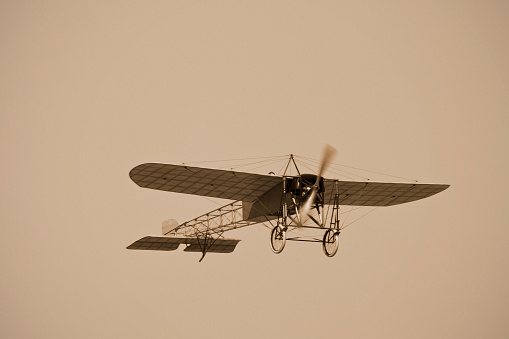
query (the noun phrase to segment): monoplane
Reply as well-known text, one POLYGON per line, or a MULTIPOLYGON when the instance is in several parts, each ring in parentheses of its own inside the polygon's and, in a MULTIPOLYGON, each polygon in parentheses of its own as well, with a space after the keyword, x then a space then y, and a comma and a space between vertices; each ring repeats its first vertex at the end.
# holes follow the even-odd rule
POLYGON ((271 229, 270 240, 272 251, 281 254, 287 241, 302 241, 321 242, 325 256, 332 257, 337 253, 339 245, 339 235, 341 230, 339 214, 340 206, 391 206, 411 202, 432 196, 448 188, 448 184, 434 184, 362 181, 346 181, 335 179, 328 179, 323 176, 336 149, 326 146, 317 174, 301 174, 294 159, 294 155, 290 155, 283 175, 266 175, 228 170, 156 163, 147 163, 136 166, 129 173, 131 179, 140 187, 178 193, 233 200, 234 201, 181 224, 172 219, 163 222, 163 236, 146 236, 134 242, 126 249, 166 251, 176 250, 181 244, 185 244, 185 252, 202 252, 201 261, 207 253, 232 253, 240 240, 225 238, 223 233, 236 229, 261 223, 269 223, 271 229), (322 232, 324 237, 287 236, 291 230, 311 229, 322 232), (297 175, 290 175, 287 170, 292 163, 297 171, 297 175))

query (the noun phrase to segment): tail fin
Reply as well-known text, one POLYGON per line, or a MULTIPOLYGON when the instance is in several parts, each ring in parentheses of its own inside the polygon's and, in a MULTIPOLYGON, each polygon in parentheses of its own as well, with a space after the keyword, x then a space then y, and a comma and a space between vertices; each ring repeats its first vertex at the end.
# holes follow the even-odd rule
POLYGON ((169 219, 162 222, 162 234, 165 235, 169 235, 169 233, 179 226, 179 224, 177 220, 173 219, 169 219))

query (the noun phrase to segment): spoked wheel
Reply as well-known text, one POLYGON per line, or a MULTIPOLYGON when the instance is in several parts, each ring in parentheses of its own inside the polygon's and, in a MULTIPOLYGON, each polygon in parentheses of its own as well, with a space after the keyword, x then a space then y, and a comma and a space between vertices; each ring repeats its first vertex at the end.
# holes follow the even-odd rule
POLYGON ((274 253, 281 253, 284 248, 286 241, 286 231, 282 226, 278 225, 272 229, 271 234, 271 248, 274 253))
POLYGON ((323 239, 323 244, 322 242, 324 252, 326 256, 331 257, 332 257, 337 253, 339 246, 339 231, 331 229, 328 229, 325 233, 323 239))

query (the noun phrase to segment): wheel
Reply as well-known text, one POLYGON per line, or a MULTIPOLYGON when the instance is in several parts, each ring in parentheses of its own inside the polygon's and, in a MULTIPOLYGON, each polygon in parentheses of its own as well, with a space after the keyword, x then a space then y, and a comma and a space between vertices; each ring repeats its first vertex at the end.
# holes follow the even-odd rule
POLYGON ((274 253, 281 253, 284 248, 286 241, 286 232, 284 228, 279 225, 278 225, 272 229, 271 234, 271 248, 274 253))
POLYGON ((335 255, 338 250, 339 246, 339 231, 331 229, 328 229, 325 233, 323 239, 323 244, 322 242, 324 252, 326 256, 331 257, 335 255))

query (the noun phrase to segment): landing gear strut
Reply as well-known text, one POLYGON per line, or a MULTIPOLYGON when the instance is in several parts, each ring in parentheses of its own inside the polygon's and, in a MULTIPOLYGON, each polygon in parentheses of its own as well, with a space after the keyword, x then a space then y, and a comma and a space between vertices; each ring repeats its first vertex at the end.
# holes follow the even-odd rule
POLYGON ((271 248, 274 253, 281 253, 285 246, 286 241, 322 242, 323 251, 327 257, 332 257, 337 253, 339 246, 339 235, 340 231, 339 206, 340 200, 339 181, 324 180, 322 175, 334 151, 329 148, 325 151, 318 175, 310 174, 301 174, 298 170, 292 155, 284 172, 280 207, 278 213, 271 216, 277 216, 277 225, 271 230, 271 248), (325 231, 323 238, 299 234, 286 237, 287 230, 292 231, 299 228, 325 231), (286 176, 286 170, 289 165, 293 160, 299 176, 286 176), (325 211, 325 204, 332 206, 332 212, 329 217, 329 210, 325 211))

